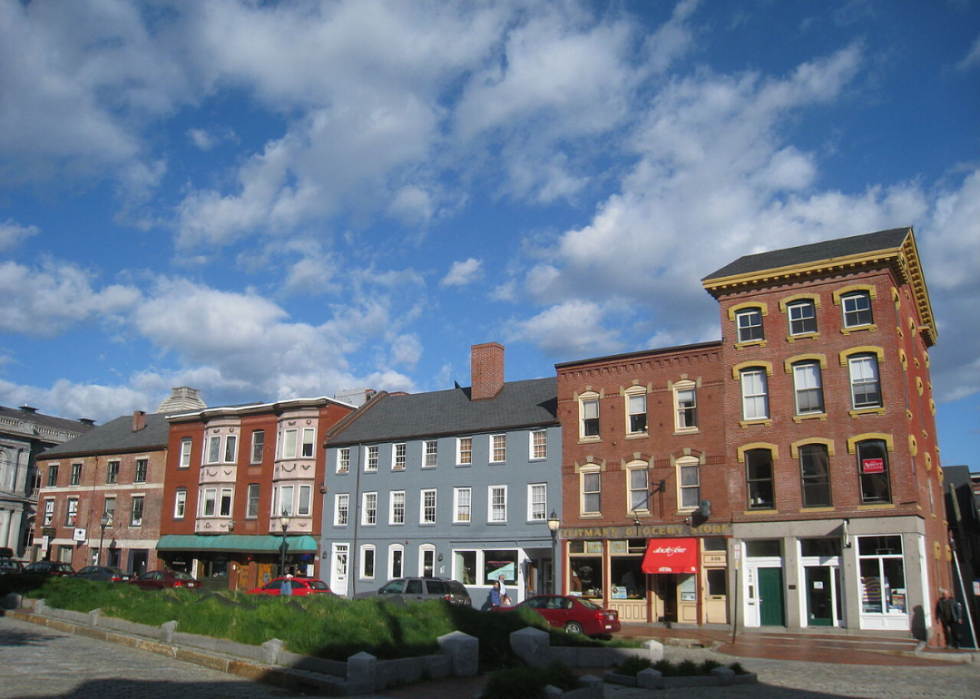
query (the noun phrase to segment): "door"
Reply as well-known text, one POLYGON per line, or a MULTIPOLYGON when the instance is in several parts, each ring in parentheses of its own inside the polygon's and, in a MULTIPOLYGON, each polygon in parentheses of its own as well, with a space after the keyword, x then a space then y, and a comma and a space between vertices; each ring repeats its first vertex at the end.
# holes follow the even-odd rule
POLYGON ((761 626, 784 626, 785 623, 782 568, 758 568, 760 619, 761 626))
POLYGON ((832 568, 823 566, 805 567, 805 575, 807 594, 807 625, 812 626, 834 626, 834 596, 832 568))
POLYGON ((332 546, 332 561, 330 581, 329 585, 331 590, 336 594, 340 596, 346 596, 348 591, 349 544, 343 543, 334 543, 332 546))

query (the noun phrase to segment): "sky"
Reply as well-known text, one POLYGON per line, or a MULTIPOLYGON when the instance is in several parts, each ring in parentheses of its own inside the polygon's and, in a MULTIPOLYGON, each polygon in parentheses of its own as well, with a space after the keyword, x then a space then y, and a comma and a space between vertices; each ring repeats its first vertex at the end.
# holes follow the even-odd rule
POLYGON ((0 404, 102 422, 138 409, 153 411, 175 386, 195 386, 209 406, 319 396, 359 387, 417 392, 469 385, 469 346, 493 340, 506 346, 507 381, 552 376, 556 362, 719 339, 718 307, 699 279, 745 254, 910 225, 915 231, 940 335, 930 355, 943 464, 980 465, 980 3, 970 0, 844 0, 659 2, 364 0, 327 2, 52 0, 0 0, 0 404))

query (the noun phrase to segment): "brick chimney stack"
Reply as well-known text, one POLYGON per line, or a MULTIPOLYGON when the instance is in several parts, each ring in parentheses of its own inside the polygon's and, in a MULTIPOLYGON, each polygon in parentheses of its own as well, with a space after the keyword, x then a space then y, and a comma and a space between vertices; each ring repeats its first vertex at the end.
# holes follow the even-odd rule
POLYGON ((471 346, 471 400, 481 400, 495 397, 504 385, 504 347, 498 343, 493 342, 471 346))
POLYGON ((137 410, 133 412, 132 425, 132 432, 138 432, 146 427, 146 412, 137 410))

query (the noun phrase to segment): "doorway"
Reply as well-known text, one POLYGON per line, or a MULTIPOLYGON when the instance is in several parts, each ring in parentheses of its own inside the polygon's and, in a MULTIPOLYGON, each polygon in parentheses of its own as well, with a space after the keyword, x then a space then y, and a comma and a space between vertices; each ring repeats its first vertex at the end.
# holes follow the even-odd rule
POLYGON ((334 543, 332 547, 332 557, 333 565, 331 566, 330 589, 336 594, 340 596, 347 596, 348 590, 349 543, 334 543))
POLYGON ((841 618, 840 601, 840 575, 839 568, 835 566, 806 566, 805 571, 807 614, 807 626, 837 626, 841 618))
POLYGON ((783 573, 781 568, 758 568, 760 625, 765 626, 785 626, 785 618, 783 588, 783 573))

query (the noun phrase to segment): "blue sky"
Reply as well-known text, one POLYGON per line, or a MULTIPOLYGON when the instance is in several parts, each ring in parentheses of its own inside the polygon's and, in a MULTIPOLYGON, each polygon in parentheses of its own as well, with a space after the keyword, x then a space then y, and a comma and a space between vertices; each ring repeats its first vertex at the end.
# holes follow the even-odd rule
POLYGON ((327 394, 353 387, 421 391, 469 384, 469 345, 494 340, 506 345, 508 380, 553 375, 555 362, 719 338, 718 308, 698 279, 743 254, 913 224, 940 332, 931 356, 944 464, 980 465, 980 333, 978 323, 980 240, 980 4, 966 0, 761 2, 339 2, 0 1, 0 405, 29 404, 51 414, 107 420, 135 409, 154 409, 174 385, 196 386, 210 405, 327 394))

